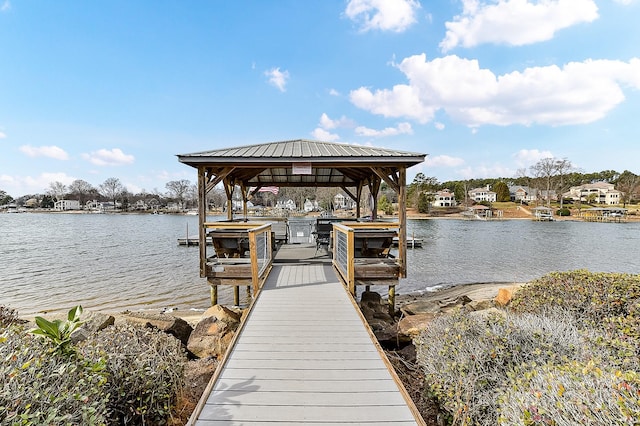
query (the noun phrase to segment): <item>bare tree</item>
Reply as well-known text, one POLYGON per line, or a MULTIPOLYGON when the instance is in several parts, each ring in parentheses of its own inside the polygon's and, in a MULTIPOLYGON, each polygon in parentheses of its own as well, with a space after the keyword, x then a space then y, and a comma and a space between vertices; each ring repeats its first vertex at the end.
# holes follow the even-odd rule
POLYGON ((623 206, 626 207, 626 204, 631 202, 631 201, 640 187, 640 176, 636 175, 626 169, 619 177, 617 182, 618 190, 622 192, 622 196, 623 206))
POLYGON ((92 192, 96 191, 94 187, 89 183, 80 179, 73 181, 69 186, 69 192, 73 195, 78 197, 78 200, 81 206, 84 206, 86 201, 86 196, 92 192))
POLYGON ((529 167, 534 177, 541 179, 546 183, 546 196, 547 206, 550 207, 551 198, 550 194, 554 177, 559 177, 559 184, 557 188, 561 193, 564 188, 564 176, 573 170, 573 165, 568 159, 559 159, 551 157, 540 159, 535 165, 529 167))
POLYGON ((224 189, 219 186, 215 186, 207 195, 208 203, 215 208, 221 208, 225 205, 227 198, 224 189))
POLYGON ((179 201, 181 209, 184 209, 184 201, 192 186, 191 181, 184 179, 183 180, 173 181, 167 182, 165 186, 169 192, 172 197, 179 201))
POLYGON ((546 196, 547 206, 551 205, 550 204, 550 198, 549 196, 551 188, 551 182, 553 177, 555 173, 555 159, 550 157, 548 158, 544 158, 540 160, 534 165, 530 167, 531 172, 534 177, 540 179, 546 183, 546 196))
POLYGON ((572 172, 574 169, 573 165, 568 159, 564 158, 555 161, 555 172, 558 177, 558 185, 556 186, 560 199, 560 208, 563 209, 563 204, 564 198, 563 193, 568 189, 565 184, 565 176, 572 172))
POLYGON ((66 194, 67 192, 67 187, 62 182, 56 181, 55 182, 51 182, 49 185, 49 189, 47 192, 53 197, 57 199, 55 200, 62 200, 66 194))
POLYGON ((113 202, 114 210, 116 207, 116 203, 119 196, 125 191, 125 187, 122 185, 121 181, 117 178, 112 177, 105 180, 103 184, 101 184, 99 188, 99 192, 106 198, 113 202))

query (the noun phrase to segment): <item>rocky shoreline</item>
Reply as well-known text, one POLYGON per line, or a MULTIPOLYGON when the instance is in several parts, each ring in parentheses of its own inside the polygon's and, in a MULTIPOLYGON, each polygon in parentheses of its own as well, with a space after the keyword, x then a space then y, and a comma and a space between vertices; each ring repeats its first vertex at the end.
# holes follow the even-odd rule
MULTIPOLYGON (((390 315, 387 302, 376 292, 364 292, 359 303, 361 311, 411 397, 420 411, 428 416, 437 407, 424 396, 422 374, 416 366, 413 339, 435 318, 459 307, 480 312, 507 304, 513 294, 523 283, 492 282, 460 285, 421 294, 398 295, 396 299, 397 309, 394 316, 390 315)), ((233 308, 217 305, 202 313, 190 311, 154 312, 124 312, 115 314, 92 311, 84 311, 82 318, 85 324, 71 337, 76 341, 84 340, 91 334, 113 325, 128 324, 156 329, 172 335, 181 341, 190 359, 185 372, 186 394, 181 403, 183 413, 193 410, 224 355, 247 309, 233 308)), ((62 314, 43 315, 50 320, 65 318, 62 314)), ((33 322, 33 318, 27 318, 28 322, 33 322)))

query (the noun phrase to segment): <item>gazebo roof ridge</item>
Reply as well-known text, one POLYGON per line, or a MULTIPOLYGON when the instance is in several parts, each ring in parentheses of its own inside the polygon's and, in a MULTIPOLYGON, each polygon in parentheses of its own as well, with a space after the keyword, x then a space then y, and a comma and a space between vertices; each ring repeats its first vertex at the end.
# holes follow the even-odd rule
POLYGON ((345 160, 349 162, 358 159, 366 159, 373 160, 384 159, 388 162, 392 162, 396 159, 403 163, 409 162, 408 166, 424 161, 425 154, 361 145, 302 139, 292 139, 294 140, 279 141, 225 148, 178 155, 180 161, 187 164, 192 163, 198 163, 206 158, 208 160, 235 158, 250 162, 254 160, 279 159, 288 158, 289 160, 308 161, 312 160, 315 162, 345 160))

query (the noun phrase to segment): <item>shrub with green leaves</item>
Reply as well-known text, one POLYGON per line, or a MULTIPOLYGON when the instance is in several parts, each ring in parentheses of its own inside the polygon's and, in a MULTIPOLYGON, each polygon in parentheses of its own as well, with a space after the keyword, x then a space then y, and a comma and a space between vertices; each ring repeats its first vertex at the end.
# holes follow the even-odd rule
POLYGON ((172 407, 181 391, 183 371, 187 358, 180 341, 174 337, 151 328, 143 328, 130 325, 117 325, 106 329, 83 342, 80 348, 80 354, 91 360, 106 359, 106 369, 109 377, 107 388, 110 395, 109 406, 112 424, 165 424, 170 415, 172 407))
POLYGON ((56 319, 51 321, 39 316, 34 317, 37 327, 30 332, 33 334, 41 336, 49 340, 54 345, 52 350, 64 355, 71 355, 75 354, 75 347, 71 342, 71 336, 75 330, 79 328, 82 324, 80 317, 83 311, 82 307, 78 305, 70 310, 67 316, 67 320, 56 319))
POLYGON ((588 349, 578 329, 569 318, 557 312, 548 315, 526 314, 522 315, 498 314, 483 316, 473 315, 461 311, 436 319, 415 342, 419 363, 423 368, 427 384, 431 392, 438 400, 442 409, 448 413, 451 425, 496 425, 498 417, 498 398, 500 389, 508 383, 511 377, 517 376, 527 365, 564 362, 588 358, 588 349))
POLYGON ((0 423, 10 425, 105 425, 107 420, 107 405, 108 395, 105 390, 106 378, 103 363, 99 359, 91 362, 75 357, 71 357, 52 351, 49 342, 35 337, 21 326, 15 324, 0 331, 0 423))

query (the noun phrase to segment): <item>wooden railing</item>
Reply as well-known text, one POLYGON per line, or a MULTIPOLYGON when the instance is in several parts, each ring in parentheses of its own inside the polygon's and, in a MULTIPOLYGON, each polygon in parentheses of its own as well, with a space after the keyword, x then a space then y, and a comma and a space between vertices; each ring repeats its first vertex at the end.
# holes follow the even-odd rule
POLYGON ((399 222, 343 222, 333 224, 332 240, 333 244, 333 264, 345 284, 352 295, 356 295, 356 285, 363 285, 368 286, 379 284, 389 286, 389 299, 390 309, 393 309, 395 293, 395 286, 398 281, 400 273, 400 265, 390 252, 394 237, 398 236, 399 222))
POLYGON ((205 251, 205 275, 212 288, 211 299, 213 304, 217 304, 217 285, 229 285, 234 286, 236 305, 239 300, 239 286, 247 285, 251 287, 254 296, 264 281, 272 265, 273 258, 272 232, 270 223, 250 222, 213 222, 204 224, 206 236, 211 238, 215 254, 205 251))

